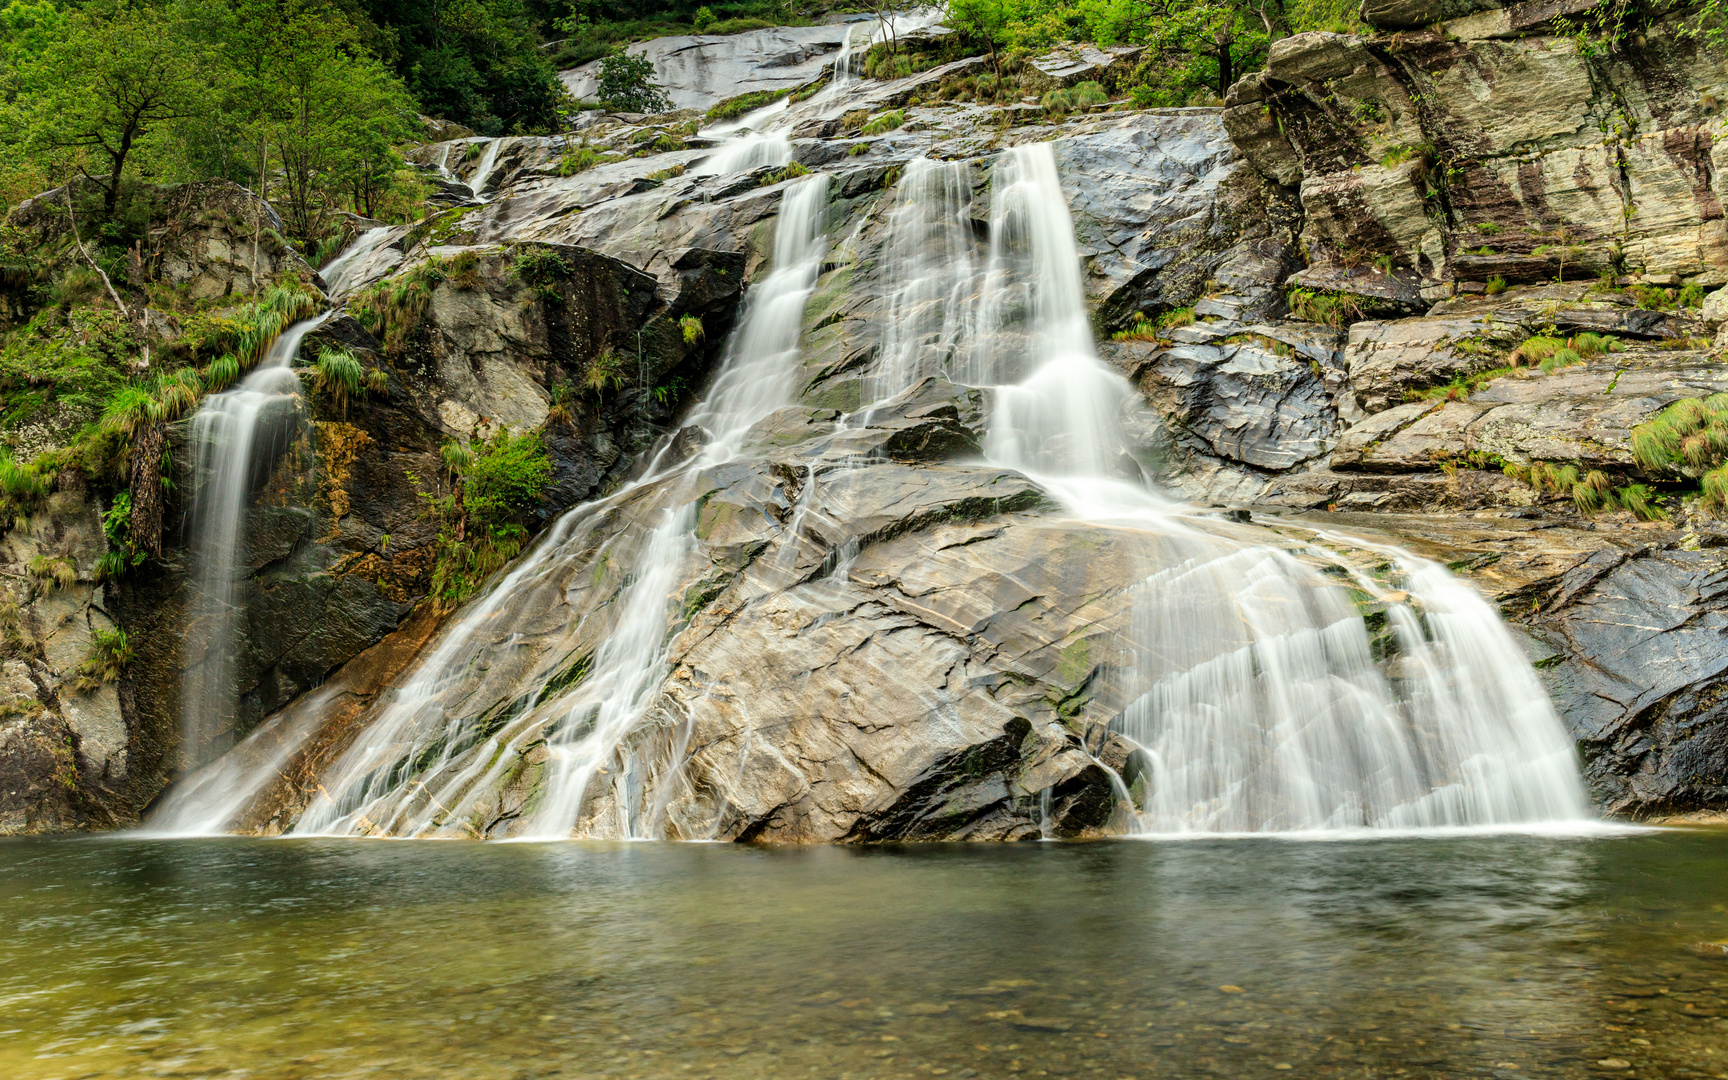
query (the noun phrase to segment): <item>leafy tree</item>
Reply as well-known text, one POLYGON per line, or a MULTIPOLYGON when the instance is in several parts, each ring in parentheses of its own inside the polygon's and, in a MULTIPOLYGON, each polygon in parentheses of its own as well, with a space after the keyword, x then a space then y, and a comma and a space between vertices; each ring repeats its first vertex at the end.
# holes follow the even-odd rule
POLYGON ((1001 72, 998 50, 999 45, 1006 44, 1017 13, 1010 0, 950 0, 948 22, 958 32, 983 41, 989 49, 992 65, 1000 77, 1001 72))
POLYGON ((137 153, 155 150, 165 128, 175 120, 199 114, 210 102, 210 79, 204 48, 188 37, 184 23, 165 8, 153 6, 130 8, 103 3, 67 12, 59 32, 35 53, 19 57, 15 75, 19 95, 12 104, 14 130, 27 151, 52 156, 99 184, 106 213, 113 213, 126 171, 137 153))
POLYGON ((392 67, 427 112, 461 123, 489 135, 551 131, 557 126, 557 110, 564 93, 553 66, 544 54, 523 0, 356 0, 368 21, 360 27, 362 39, 370 50, 392 67))
POLYGON ((666 111, 671 105, 670 98, 656 81, 654 65, 646 57, 620 50, 601 60, 597 91, 600 100, 621 111, 650 113, 666 111))

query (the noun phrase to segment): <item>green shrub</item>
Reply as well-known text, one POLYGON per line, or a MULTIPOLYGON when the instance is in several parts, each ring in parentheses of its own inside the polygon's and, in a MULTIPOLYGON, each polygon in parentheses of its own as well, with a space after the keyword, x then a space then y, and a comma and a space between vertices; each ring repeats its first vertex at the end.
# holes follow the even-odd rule
POLYGON ((704 33, 716 24, 718 20, 713 11, 707 5, 698 9, 692 19, 692 24, 697 33, 704 33))
POLYGON ((559 176, 566 177, 587 171, 600 163, 600 155, 592 148, 584 145, 572 150, 567 148, 561 159, 558 171, 559 176))
POLYGON ((1507 281, 1503 276, 1495 275, 1490 278, 1485 287, 1485 293, 1490 296, 1497 295, 1504 292, 1507 287, 1507 281))
POLYGON ((562 299, 561 284, 573 274, 574 268, 554 249, 538 246, 525 246, 518 248, 509 272, 512 279, 529 286, 540 299, 554 302, 562 299))
POLYGON ((541 501, 553 470, 540 433, 534 432, 514 436, 502 426, 492 437, 469 444, 447 442, 441 452, 451 484, 443 493, 421 492, 429 516, 440 525, 431 592, 441 606, 453 607, 467 599, 484 580, 519 554, 528 537, 526 513, 541 501))
POLYGON ((1068 96, 1073 108, 1080 109, 1107 103, 1109 96, 1098 81, 1087 81, 1078 84, 1068 90, 1068 96))
POLYGON ((701 319, 696 316, 687 314, 679 318, 679 325, 683 339, 687 345, 693 346, 705 339, 705 329, 701 319))
POLYGON ((671 105, 670 98, 655 80, 654 64, 645 57, 621 49, 601 60, 597 88, 597 97, 615 111, 653 113, 666 111, 671 105))

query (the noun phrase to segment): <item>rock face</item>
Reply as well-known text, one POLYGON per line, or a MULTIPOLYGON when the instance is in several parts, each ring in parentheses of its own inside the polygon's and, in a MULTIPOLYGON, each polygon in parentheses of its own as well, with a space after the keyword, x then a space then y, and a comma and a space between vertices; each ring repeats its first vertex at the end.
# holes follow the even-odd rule
POLYGON ((0 565, 7 579, 0 614, 5 633, 4 658, 0 665, 0 835, 118 825, 129 817, 134 755, 152 756, 123 718, 119 688, 90 670, 102 657, 97 635, 117 629, 107 588, 97 582, 97 563, 105 547, 97 510, 76 478, 69 478, 42 514, 25 528, 12 528, 0 543, 0 565))
MULTIPOLYGON (((726 35, 699 35, 664 37, 632 45, 629 51, 653 62, 657 80, 666 88, 675 108, 706 110, 728 98, 747 93, 785 91, 815 80, 841 50, 846 35, 857 29, 861 40, 867 32, 853 22, 809 27, 776 27, 726 35)), ((560 74, 564 87, 578 99, 593 99, 598 89, 599 61, 560 74)))
POLYGON ((1472 15, 1488 3, 1367 5, 1363 11, 1374 24, 1408 30, 1410 17, 1437 28, 1370 39, 1318 32, 1299 34, 1274 44, 1265 70, 1231 87, 1224 122, 1257 170, 1278 184, 1299 188, 1305 219, 1303 238, 1313 262, 1339 264, 1382 255, 1430 291, 1497 276, 1514 283, 1611 272, 1677 277, 1711 286, 1728 282, 1728 225, 1722 209, 1728 194, 1728 120, 1719 107, 1728 88, 1728 70, 1713 49, 1677 31, 1686 15, 1674 14, 1610 51, 1584 51, 1571 36, 1528 34, 1524 10, 1541 8, 1541 21, 1568 13, 1550 5, 1521 5, 1472 15))
MULTIPOLYGON (((279 438, 280 454, 260 466, 243 529, 243 612, 234 664, 235 713, 229 743, 395 631, 428 590, 437 529, 426 517, 421 491, 441 473, 440 444, 509 426, 519 431, 542 426, 555 473, 538 512, 542 521, 618 482, 666 430, 680 400, 701 383, 730 326, 744 278, 738 255, 686 248, 666 260, 668 287, 627 265, 584 249, 549 245, 438 247, 420 244, 409 249, 410 267, 454 266, 431 286, 423 312, 387 345, 351 317, 331 321, 302 344, 303 363, 327 345, 342 344, 383 375, 385 387, 339 401, 303 382, 303 408, 279 438), (597 356, 616 356, 616 374, 596 391, 582 388, 597 356)), ((64 474, 43 522, 6 534, 7 559, 16 564, 7 673, 12 701, 0 753, 0 831, 108 827, 133 821, 180 766, 181 672, 199 659, 185 654, 189 562, 186 511, 198 485, 184 423, 169 433, 180 466, 162 557, 117 581, 97 584, 96 563, 107 547, 98 517, 105 505, 74 471, 64 474), (127 633, 133 658, 118 681, 79 677, 99 633, 119 627, 127 633)), ((150 262, 161 280, 187 287, 197 296, 246 298, 253 288, 312 273, 304 263, 262 244, 257 279, 241 242, 255 208, 269 230, 268 207, 229 184, 165 190, 154 201, 167 209, 150 262)), ((53 230, 56 217, 27 206, 18 211, 25 226, 53 230)))

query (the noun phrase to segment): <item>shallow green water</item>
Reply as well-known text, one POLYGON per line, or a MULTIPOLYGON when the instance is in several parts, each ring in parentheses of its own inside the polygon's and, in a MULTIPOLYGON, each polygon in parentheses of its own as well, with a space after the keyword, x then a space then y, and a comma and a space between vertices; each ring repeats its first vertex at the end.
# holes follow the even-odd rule
POLYGON ((82 839, 0 841, 0 1076, 502 1077, 1320 1076, 1728 1076, 1728 961, 1695 957, 1691 943, 1728 939, 1728 832, 1666 832, 1607 838, 1496 837, 1309 843, 1252 840, 788 850, 709 845, 491 845, 403 842, 82 839))

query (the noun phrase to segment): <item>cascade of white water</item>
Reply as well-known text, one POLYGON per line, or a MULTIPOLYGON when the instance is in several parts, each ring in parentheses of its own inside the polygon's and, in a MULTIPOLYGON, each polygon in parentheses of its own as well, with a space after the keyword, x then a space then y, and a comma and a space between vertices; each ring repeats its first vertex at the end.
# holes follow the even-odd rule
POLYGON ((881 325, 882 347, 866 388, 871 400, 885 400, 915 384, 922 377, 951 369, 955 349, 969 337, 971 306, 967 298, 977 288, 972 221, 972 168, 968 162, 939 162, 920 157, 910 162, 895 190, 895 202, 889 216, 884 264, 893 267, 887 305, 881 325))
POLYGON ((1097 357, 1089 324, 1079 257, 1051 146, 1046 143, 1011 148, 994 163, 989 250, 983 267, 943 246, 958 234, 932 226, 964 212, 953 187, 933 182, 935 168, 913 164, 900 183, 880 273, 890 283, 890 318, 870 389, 884 396, 943 366, 956 380, 991 388, 994 401, 985 448, 989 460, 1033 475, 1080 518, 1142 533, 1155 570, 1136 589, 1134 640, 1144 692, 1128 706, 1119 725, 1146 758, 1134 793, 1146 832, 1243 832, 1525 824, 1585 818, 1587 805, 1565 734, 1529 664, 1488 605, 1440 568, 1389 550, 1415 606, 1392 602, 1386 611, 1400 661, 1395 682, 1378 665, 1361 614, 1340 586, 1288 552, 1213 535, 1137 482, 1121 419, 1139 396, 1097 357))
POLYGON ((392 231, 389 227, 379 226, 363 232, 318 272, 326 285, 326 294, 333 300, 342 299, 358 285, 365 274, 370 255, 389 239, 392 231))
POLYGON ((485 147, 479 164, 467 183, 476 198, 483 202, 489 201, 489 197, 486 193, 486 185, 495 167, 499 151, 504 139, 500 138, 493 138, 485 141, 485 147))
POLYGON ((768 105, 704 130, 702 136, 721 140, 713 153, 689 168, 691 175, 730 175, 749 172, 768 166, 784 166, 792 160, 793 148, 789 135, 775 123, 790 109, 790 98, 782 98, 768 105))
MULTIPOLYGON (((329 797, 313 802, 292 831, 298 834, 469 835, 477 801, 493 793, 528 745, 545 740, 545 771, 539 803, 513 832, 520 837, 563 838, 573 833, 624 838, 661 834, 663 804, 642 802, 641 792, 669 788, 649 781, 666 765, 666 755, 638 753, 631 740, 641 732, 667 666, 668 647, 679 616, 676 590, 694 553, 692 490, 669 471, 651 466, 646 477, 605 500, 570 511, 507 575, 461 615, 390 703, 328 771, 323 787, 329 797), (555 692, 541 685, 522 714, 453 720, 461 703, 444 699, 488 656, 505 656, 518 630, 497 624, 507 606, 536 591, 562 601, 568 569, 585 550, 594 524, 657 484, 656 503, 633 511, 650 529, 626 529, 609 541, 600 565, 614 566, 627 582, 607 607, 586 617, 608 619, 606 635, 572 689, 555 692), (585 822, 585 808, 603 786, 611 794, 604 817, 585 822)), ((702 455, 675 468, 684 475, 731 457, 747 428, 789 401, 804 306, 826 250, 827 177, 819 173, 788 187, 782 201, 771 274, 752 289, 714 386, 689 419, 712 437, 702 455)))
POLYGON ((268 434, 287 435, 299 402, 299 381, 291 366, 303 337, 328 318, 328 314, 297 322, 279 335, 257 367, 236 387, 206 399, 190 423, 196 486, 190 514, 193 571, 183 690, 183 765, 191 768, 207 758, 211 741, 231 727, 236 705, 234 664, 243 630, 241 600, 244 513, 254 486, 279 447, 260 443, 268 434))

